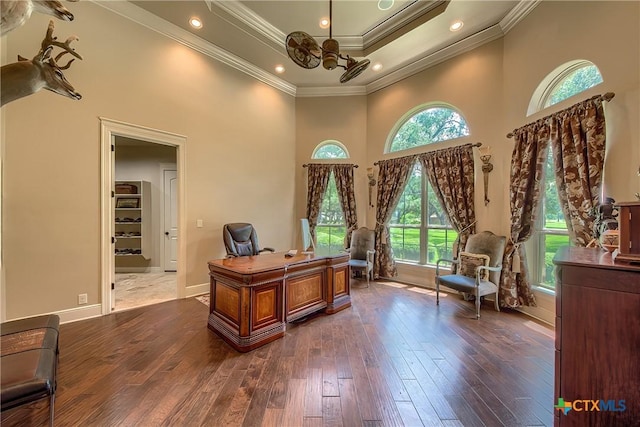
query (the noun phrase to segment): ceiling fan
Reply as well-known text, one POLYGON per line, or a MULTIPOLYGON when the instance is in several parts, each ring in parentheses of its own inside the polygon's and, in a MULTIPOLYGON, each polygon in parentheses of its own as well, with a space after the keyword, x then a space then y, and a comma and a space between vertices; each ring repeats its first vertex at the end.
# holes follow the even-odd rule
POLYGON ((346 70, 340 77, 340 83, 345 83, 359 75, 370 65, 370 59, 365 59, 358 61, 348 55, 342 55, 339 51, 339 45, 338 41, 332 38, 332 0, 329 0, 329 38, 324 41, 321 48, 313 37, 306 33, 301 31, 294 31, 287 36, 285 44, 289 57, 298 65, 303 68, 310 69, 316 68, 321 62, 324 68, 328 70, 334 70, 337 66, 346 70), (339 60, 346 60, 346 65, 339 64, 339 60))

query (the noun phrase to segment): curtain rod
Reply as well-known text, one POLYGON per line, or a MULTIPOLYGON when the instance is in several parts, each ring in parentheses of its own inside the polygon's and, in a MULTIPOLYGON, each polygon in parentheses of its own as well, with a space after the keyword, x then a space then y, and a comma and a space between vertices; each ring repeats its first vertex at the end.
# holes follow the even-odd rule
MULTIPOLYGON (((331 165, 350 165, 355 168, 356 168, 360 167, 356 164, 338 163, 315 163, 313 164, 331 165)), ((311 165, 312 164, 304 164, 301 166, 305 168, 307 167, 311 165)))
MULTIPOLYGON (((559 111, 548 115, 542 118, 521 127, 525 127, 538 122, 547 120, 557 114, 561 113, 574 107, 574 106, 587 101, 596 99, 600 98, 604 101, 609 101, 615 97, 615 93, 611 92, 608 92, 603 95, 597 95, 575 104, 571 106, 559 111)), ((514 132, 521 128, 518 128, 511 132, 506 135, 507 138, 511 138, 515 135, 514 132)))
MULTIPOLYGON (((427 153, 432 152, 443 150, 445 150, 449 148, 454 148, 463 147, 467 145, 471 145, 473 147, 478 147, 482 146, 482 143, 478 142, 476 143, 466 144, 462 144, 458 146, 455 146, 441 149, 437 150, 428 151, 427 153)), ((420 153, 416 154, 410 155, 394 158, 391 159, 398 159, 409 158, 417 156, 421 154, 426 154, 424 153, 420 153)), ((373 163, 377 166, 379 164, 379 160, 373 163)), ((392 160, 390 159, 384 159, 387 160, 392 160)))

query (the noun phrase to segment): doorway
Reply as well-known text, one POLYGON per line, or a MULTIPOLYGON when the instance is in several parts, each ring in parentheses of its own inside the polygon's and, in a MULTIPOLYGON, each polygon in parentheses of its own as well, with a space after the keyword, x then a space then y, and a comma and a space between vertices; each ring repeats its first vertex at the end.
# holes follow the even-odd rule
POLYGON ((177 198, 176 147, 117 135, 114 139, 115 234, 115 297, 112 303, 113 310, 120 310, 167 301, 176 298, 177 292, 177 198))
POLYGON ((186 248, 182 238, 184 227, 184 161, 185 137, 157 130, 101 118, 102 172, 102 313, 107 314, 113 311, 184 297, 185 293, 185 270, 183 266, 186 248))

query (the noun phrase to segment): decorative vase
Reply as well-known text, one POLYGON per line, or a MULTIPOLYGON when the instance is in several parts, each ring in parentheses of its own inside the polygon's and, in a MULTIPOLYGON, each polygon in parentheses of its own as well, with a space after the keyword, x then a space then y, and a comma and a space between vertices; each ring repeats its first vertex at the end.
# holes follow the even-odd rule
POLYGON ((618 248, 619 242, 619 230, 613 230, 609 229, 611 230, 606 230, 601 234, 600 239, 600 243, 603 248, 609 252, 613 252, 614 250, 618 248))

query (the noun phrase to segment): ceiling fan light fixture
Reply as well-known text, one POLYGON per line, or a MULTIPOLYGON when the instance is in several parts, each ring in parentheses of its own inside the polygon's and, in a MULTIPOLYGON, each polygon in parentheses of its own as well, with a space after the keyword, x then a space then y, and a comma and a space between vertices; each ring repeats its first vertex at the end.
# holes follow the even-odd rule
POLYGON ((289 57, 300 67, 308 69, 316 68, 322 61, 323 69, 332 70, 338 67, 345 69, 345 73, 340 78, 340 82, 345 83, 363 72, 371 63, 367 58, 359 62, 348 55, 342 55, 339 50, 339 45, 338 41, 332 38, 332 0, 329 0, 329 17, 328 22, 329 34, 329 38, 323 41, 321 48, 314 38, 308 34, 302 31, 295 31, 286 36, 285 45, 289 57), (339 60, 347 61, 347 65, 340 65, 339 60))
POLYGON ((331 38, 324 41, 322 45, 322 64, 325 69, 329 70, 333 70, 338 66, 339 50, 339 43, 334 39, 331 38))

